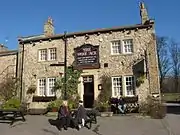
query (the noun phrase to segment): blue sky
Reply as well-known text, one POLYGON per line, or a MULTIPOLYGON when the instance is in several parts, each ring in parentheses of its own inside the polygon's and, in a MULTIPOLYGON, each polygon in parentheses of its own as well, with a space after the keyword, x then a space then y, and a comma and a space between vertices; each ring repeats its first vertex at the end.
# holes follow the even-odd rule
MULTIPOLYGON (((136 24, 140 23, 140 19, 139 6, 138 4, 139 0, 50 0, 1 0, 0 15, 0 43, 5 43, 11 49, 17 49, 17 36, 27 36, 39 34, 43 33, 43 25, 49 15, 53 18, 55 27, 55 32, 58 34, 64 31, 72 32, 85 30, 89 30, 99 28, 110 28, 110 27, 127 25, 136 24), (5 42, 7 38, 9 42, 5 42)), ((179 42, 180 22, 180 0, 144 0, 149 13, 150 17, 155 19, 156 25, 156 33, 161 36, 166 36, 171 37, 175 39, 179 42)))

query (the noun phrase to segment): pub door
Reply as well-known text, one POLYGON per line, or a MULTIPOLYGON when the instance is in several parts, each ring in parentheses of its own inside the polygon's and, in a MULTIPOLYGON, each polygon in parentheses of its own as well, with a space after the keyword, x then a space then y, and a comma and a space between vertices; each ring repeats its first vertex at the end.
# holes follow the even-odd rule
POLYGON ((84 105, 85 108, 92 108, 94 103, 94 77, 92 76, 84 76, 83 79, 84 89, 84 93, 83 97, 84 105))

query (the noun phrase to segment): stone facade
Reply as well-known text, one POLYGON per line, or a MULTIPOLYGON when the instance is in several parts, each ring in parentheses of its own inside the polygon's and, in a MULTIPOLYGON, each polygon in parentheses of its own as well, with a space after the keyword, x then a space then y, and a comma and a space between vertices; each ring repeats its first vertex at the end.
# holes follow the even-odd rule
MULTIPOLYGON (((125 27, 114 28, 97 30, 84 32, 72 33, 67 34, 67 65, 69 66, 73 64, 75 60, 74 55, 74 49, 84 44, 99 45, 99 54, 100 68, 96 69, 84 69, 80 79, 81 82, 78 87, 78 91, 80 95, 81 99, 83 99, 84 91, 83 76, 94 75, 94 99, 97 98, 99 93, 98 86, 100 83, 100 77, 104 74, 108 74, 112 77, 134 76, 136 83, 137 76, 133 69, 134 66, 142 60, 144 64, 137 70, 142 70, 146 74, 146 78, 144 79, 144 83, 139 86, 140 87, 135 87, 135 95, 138 95, 140 102, 145 100, 148 95, 155 94, 160 94, 159 87, 158 68, 158 64, 156 50, 156 42, 154 30, 154 22, 148 18, 146 10, 142 2, 140 6, 141 14, 142 24, 125 27), (124 40, 126 39, 132 39, 133 43, 133 53, 127 54, 112 55, 111 52, 112 51, 111 44, 112 41, 120 40, 124 40), (105 67, 105 63, 109 64, 105 67)), ((64 44, 63 35, 53 35, 54 28, 50 29, 51 36, 48 35, 36 37, 38 36, 23 38, 19 38, 19 70, 18 75, 21 76, 22 74, 23 85, 22 89, 23 93, 23 97, 26 98, 26 93, 28 89, 31 85, 36 85, 38 89, 38 79, 42 78, 53 77, 57 77, 64 72, 64 66, 50 66, 51 64, 64 62, 64 44), (39 61, 39 50, 44 49, 48 49, 50 48, 56 48, 56 52, 57 56, 56 60, 52 61, 39 61)), ((32 102, 29 107, 33 108, 46 107, 47 103, 37 102, 32 102)), ((126 87, 124 80, 122 80, 122 88, 126 87)), ((126 96, 124 89, 122 95, 126 96)), ((35 95, 38 95, 38 91, 37 89, 35 95)))
POLYGON ((0 53, 0 61, 1 65, 0 72, 0 83, 1 83, 8 77, 16 77, 16 73, 17 59, 17 52, 16 50, 12 51, 8 51, 4 50, 1 52, 0 53))

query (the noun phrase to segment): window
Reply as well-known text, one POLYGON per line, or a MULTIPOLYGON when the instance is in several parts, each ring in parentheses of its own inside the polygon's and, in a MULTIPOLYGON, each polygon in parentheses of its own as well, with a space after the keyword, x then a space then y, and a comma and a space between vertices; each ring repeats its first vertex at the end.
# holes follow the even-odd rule
POLYGON ((43 49, 39 50, 39 61, 43 61, 47 60, 47 49, 43 49))
POLYGON ((118 41, 112 41, 111 44, 111 53, 114 54, 120 54, 121 52, 121 41, 120 40, 118 41))
POLYGON ((42 78, 38 80, 38 96, 54 96, 55 94, 54 87, 56 79, 57 78, 42 78))
POLYGON ((46 87, 46 79, 44 78, 40 79, 39 78, 38 85, 39 85, 38 88, 39 88, 38 91, 38 95, 40 96, 44 96, 45 95, 46 87))
POLYGON ((120 95, 122 95, 122 78, 120 77, 112 77, 112 96, 116 97, 120 95))
POLYGON ((56 48, 50 48, 49 51, 49 60, 56 60, 56 55, 57 57, 56 52, 56 48))
POLYGON ((125 88, 126 92, 125 90, 126 96, 131 96, 135 95, 135 91, 134 82, 134 77, 132 76, 125 76, 125 88))
POLYGON ((136 92, 135 94, 135 83, 134 76, 123 76, 121 77, 112 77, 112 97, 116 97, 120 95, 131 96, 135 96, 136 92))
POLYGON ((48 95, 53 96, 54 96, 55 92, 54 93, 54 89, 56 78, 48 78, 48 95))
POLYGON ((132 53, 133 51, 133 40, 131 39, 126 39, 128 40, 123 40, 123 47, 124 53, 132 53))

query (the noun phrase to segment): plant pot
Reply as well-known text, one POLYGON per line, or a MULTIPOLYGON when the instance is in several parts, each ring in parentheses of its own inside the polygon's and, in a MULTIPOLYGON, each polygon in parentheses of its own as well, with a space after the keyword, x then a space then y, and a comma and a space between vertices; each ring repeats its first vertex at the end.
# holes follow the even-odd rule
POLYGON ((51 112, 57 112, 58 110, 58 108, 57 107, 53 107, 51 110, 51 112))
POLYGON ((113 116, 113 112, 101 112, 101 117, 109 117, 113 116))

